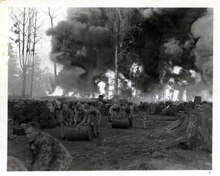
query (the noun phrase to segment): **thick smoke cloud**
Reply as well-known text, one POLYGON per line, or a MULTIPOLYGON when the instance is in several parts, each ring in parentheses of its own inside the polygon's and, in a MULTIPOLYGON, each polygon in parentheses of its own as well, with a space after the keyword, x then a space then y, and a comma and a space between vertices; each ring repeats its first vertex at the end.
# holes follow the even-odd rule
POLYGON ((59 74, 55 82, 55 83, 63 88, 65 92, 73 90, 77 90, 82 93, 90 92, 97 92, 97 85, 95 81, 95 78, 104 73, 112 66, 112 55, 109 30, 105 27, 102 18, 102 11, 99 9, 71 9, 73 8, 67 10, 67 20, 59 22, 57 26, 53 29, 49 29, 47 32, 48 35, 53 35, 53 44, 51 58, 60 64, 64 65, 63 70, 59 74), (85 71, 82 73, 78 72, 77 68, 80 68, 85 71))
MULTIPOLYGON (((212 42, 212 11, 208 9, 174 9, 176 8, 169 9, 165 8, 165 9, 152 8, 150 9, 139 9, 140 12, 146 20, 142 25, 144 29, 144 35, 136 38, 136 51, 139 51, 140 61, 144 68, 144 72, 152 79, 149 79, 144 83, 150 86, 147 90, 159 92, 159 88, 164 88, 170 79, 174 79, 172 87, 180 91, 180 100, 184 90, 186 90, 190 97, 191 96, 195 95, 200 91, 209 89, 206 85, 212 85, 212 63, 212 59, 202 54, 208 50, 212 56, 212 50, 207 47, 205 43, 212 42), (201 75, 204 79, 199 82, 192 75, 191 71, 194 71, 201 75), (182 71, 178 74, 174 74, 173 70, 175 66, 179 66, 182 71), (201 30, 202 24, 207 25, 206 29, 201 30), (205 31, 208 33, 209 39, 205 39, 205 31), (199 48, 203 48, 203 52, 200 53, 199 48), (211 21, 206 22, 207 18, 211 21), (193 27, 197 25, 197 29, 193 27), (195 32, 190 28, 194 28, 195 32), (201 87, 201 90, 197 87, 201 87), (202 70, 207 70, 206 72, 202 70)), ((146 92, 143 88, 142 91, 146 92)))
POLYGON ((208 9, 208 10, 205 16, 204 16, 199 19, 193 24, 191 29, 193 36, 198 37, 199 37, 199 41, 197 42, 196 47, 194 51, 196 58, 195 64, 198 69, 202 72, 202 76, 205 82, 208 87, 210 92, 212 92, 212 85, 213 65, 213 11, 212 9, 208 9))
MULTIPOLYGON (((212 85, 212 19, 213 13, 211 9, 197 8, 186 9, 166 8, 142 8, 140 9, 130 9, 133 15, 131 23, 141 28, 141 32, 134 30, 129 35, 125 36, 123 44, 130 47, 126 50, 133 55, 122 56, 119 60, 119 72, 123 74, 126 79, 130 80, 134 83, 136 88, 145 93, 160 92, 168 84, 170 79, 174 79, 173 87, 181 92, 186 89, 192 94, 197 91, 196 88, 200 84, 204 90, 211 89, 206 85, 212 85), (130 69, 134 63, 141 66, 141 70, 137 75, 132 75, 130 69), (179 74, 174 74, 173 71, 177 65, 181 70, 179 74), (194 77, 192 73, 199 75, 203 78, 199 81, 194 77)), ((61 85, 64 90, 69 91, 74 88, 82 93, 88 91, 97 92, 97 80, 107 82, 106 79, 101 80, 106 71, 110 70, 114 70, 114 47, 112 41, 112 34, 107 26, 108 18, 104 15, 103 9, 93 8, 74 9, 72 8, 67 10, 67 20, 61 22, 53 29, 48 31, 48 35, 53 35, 52 59, 64 65, 63 69, 58 76, 56 81, 57 85, 61 85), (81 68, 83 72, 78 72, 75 68, 81 68), (84 90, 84 85, 88 88, 84 90)))

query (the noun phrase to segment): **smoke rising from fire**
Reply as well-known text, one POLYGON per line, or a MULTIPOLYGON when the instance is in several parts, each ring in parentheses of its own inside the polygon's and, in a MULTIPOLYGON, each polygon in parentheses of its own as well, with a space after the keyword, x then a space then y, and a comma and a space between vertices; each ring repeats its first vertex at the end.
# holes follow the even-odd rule
POLYGON ((196 57, 195 66, 196 64, 197 68, 201 71, 206 87, 207 85, 210 93, 212 92, 212 88, 213 62, 213 11, 212 9, 208 9, 206 15, 197 20, 192 26, 191 30, 193 35, 200 38, 196 45, 196 48, 194 49, 194 53, 196 57))
MULTIPOLYGON (((213 13, 212 9, 196 8, 181 9, 171 8, 142 8, 140 9, 130 9, 135 19, 139 19, 132 23, 142 29, 141 34, 134 31, 131 43, 128 50, 133 52, 136 57, 128 56, 123 57, 119 62, 119 72, 125 79, 130 81, 135 88, 145 94, 158 94, 159 98, 163 96, 164 89, 169 85, 174 89, 179 91, 179 100, 183 99, 185 91, 189 99, 198 92, 207 91, 211 94, 212 76, 212 47, 213 33, 212 29, 213 25, 213 13), (131 68, 134 62, 142 68, 138 73, 134 74, 131 68), (178 74, 173 71, 175 67, 181 68, 178 74), (202 79, 198 81, 198 77, 192 75, 200 75, 202 79), (169 81, 172 77, 173 81, 171 86, 169 81)), ((106 86, 105 91, 109 83, 106 72, 114 70, 114 47, 111 39, 112 35, 106 24, 109 21, 103 13, 103 9, 95 8, 85 9, 87 8, 79 9, 70 8, 67 12, 67 19, 61 22, 53 29, 48 30, 47 35, 53 35, 52 55, 54 60, 64 65, 63 70, 60 72, 56 81, 56 85, 61 86, 66 92, 74 90, 82 93, 89 92, 98 92, 99 82, 104 82, 106 86)), ((124 42, 131 41, 129 35, 124 42)))

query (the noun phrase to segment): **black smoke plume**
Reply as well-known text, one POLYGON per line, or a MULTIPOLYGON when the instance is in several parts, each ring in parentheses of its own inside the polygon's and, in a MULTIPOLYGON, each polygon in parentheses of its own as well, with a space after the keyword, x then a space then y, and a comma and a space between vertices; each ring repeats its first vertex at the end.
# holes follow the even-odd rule
MULTIPOLYGON (((119 72, 123 74, 125 78, 134 82, 137 89, 144 93, 150 93, 153 91, 163 89, 165 85, 169 83, 170 79, 174 79, 173 87, 181 92, 185 90, 192 95, 199 91, 208 91, 211 95, 212 91, 212 39, 213 13, 212 9, 200 8, 140 8, 138 9, 130 9, 132 14, 131 23, 134 26, 138 26, 141 32, 134 30, 124 38, 123 45, 129 46, 126 50, 127 53, 132 53, 120 57, 119 62, 119 72), (130 69, 134 62, 143 67, 140 73, 132 75, 130 69), (173 69, 177 66, 181 68, 178 74, 173 73, 173 69)), ((98 8, 81 8, 79 9, 71 8, 67 10, 67 19, 58 23, 56 27, 47 31, 47 35, 53 35, 53 42, 51 58, 64 66, 62 70, 57 77, 56 84, 60 86, 66 91, 77 90, 82 93, 87 92, 98 92, 97 80, 106 82, 106 79, 100 79, 105 74, 107 70, 114 70, 114 46, 112 40, 112 34, 107 26, 108 18, 104 13, 104 9, 98 8)))

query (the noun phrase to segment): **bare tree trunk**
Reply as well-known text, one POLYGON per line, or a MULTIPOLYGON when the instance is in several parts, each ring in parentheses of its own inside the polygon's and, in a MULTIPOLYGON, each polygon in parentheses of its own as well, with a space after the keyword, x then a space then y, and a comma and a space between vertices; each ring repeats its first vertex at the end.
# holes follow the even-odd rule
MULTIPOLYGON (((54 75, 56 79, 57 74, 57 70, 56 63, 54 60, 54 75)), ((53 40, 54 36, 52 34, 52 39, 51 44, 53 47, 53 40)), ((53 28, 53 23, 51 21, 51 25, 53 28)))
POLYGON ((22 28, 23 26, 22 30, 23 34, 22 32, 22 57, 23 65, 24 65, 22 70, 23 72, 23 78, 22 93, 22 97, 25 97, 26 87, 26 76, 27 68, 24 63, 25 63, 25 50, 24 52, 25 48, 25 28, 26 12, 26 8, 24 8, 23 15, 23 21, 22 28))
POLYGON ((30 97, 32 97, 33 91, 33 84, 34 70, 34 50, 36 39, 36 18, 37 18, 35 15, 34 29, 34 39, 33 46, 32 51, 33 49, 32 56, 32 65, 31 78, 31 82, 30 93, 30 97))
POLYGON ((116 98, 118 95, 118 47, 116 43, 115 48, 115 76, 114 91, 114 97, 116 98))
POLYGON ((31 80, 31 84, 30 93, 30 97, 32 97, 33 93, 33 85, 34 71, 35 62, 34 61, 35 52, 35 48, 37 33, 37 12, 35 12, 35 16, 34 27, 34 35, 33 33, 34 37, 33 45, 32 52, 32 65, 31 80))
POLYGON ((23 78, 22 91, 22 97, 25 97, 26 87, 26 74, 27 70, 25 65, 24 67, 23 70, 23 78))
MULTIPOLYGON (((53 28, 53 20, 55 19, 55 15, 54 14, 55 10, 51 11, 50 7, 49 9, 48 7, 48 13, 50 20, 51 24, 51 28, 53 28)), ((56 63, 54 60, 54 73, 56 79, 57 73, 56 63)), ((51 44, 53 47, 53 40, 54 36, 52 34, 52 39, 51 44)))
POLYGON ((35 65, 34 60, 34 54, 33 56, 32 60, 33 58, 32 62, 32 66, 31 79, 31 86, 30 93, 30 97, 32 97, 33 93, 33 85, 34 71, 34 63, 35 65))
POLYGON ((178 97, 179 101, 183 101, 183 93, 184 93, 182 89, 179 89, 179 93, 178 97))
POLYGON ((33 31, 33 36, 32 51, 31 49, 32 53, 32 67, 31 78, 31 82, 30 95, 32 98, 33 94, 34 77, 35 61, 35 57, 36 51, 35 53, 36 44, 40 41, 42 36, 40 36, 39 30, 41 27, 41 25, 38 26, 37 23, 38 14, 38 10, 35 10, 34 12, 34 16, 33 31))
POLYGON ((56 78, 57 74, 56 63, 56 62, 54 60, 54 74, 56 78))
POLYGON ((117 13, 116 17, 115 28, 115 35, 116 33, 115 38, 115 77, 114 92, 115 101, 117 104, 119 100, 118 87, 118 63, 120 48, 120 35, 119 37, 121 29, 119 16, 120 12, 121 11, 117 12, 115 13, 117 13))

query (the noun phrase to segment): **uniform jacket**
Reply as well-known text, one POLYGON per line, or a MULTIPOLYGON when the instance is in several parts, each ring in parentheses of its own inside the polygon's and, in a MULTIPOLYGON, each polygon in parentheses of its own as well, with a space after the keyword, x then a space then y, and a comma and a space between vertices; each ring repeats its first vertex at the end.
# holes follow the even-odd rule
POLYGON ((72 157, 71 155, 63 145, 55 138, 48 134, 41 132, 39 134, 34 141, 30 143, 29 147, 30 155, 30 165, 28 169, 34 171, 42 171, 55 170, 53 171, 60 170, 68 170, 69 166, 70 166, 72 161, 72 157))

